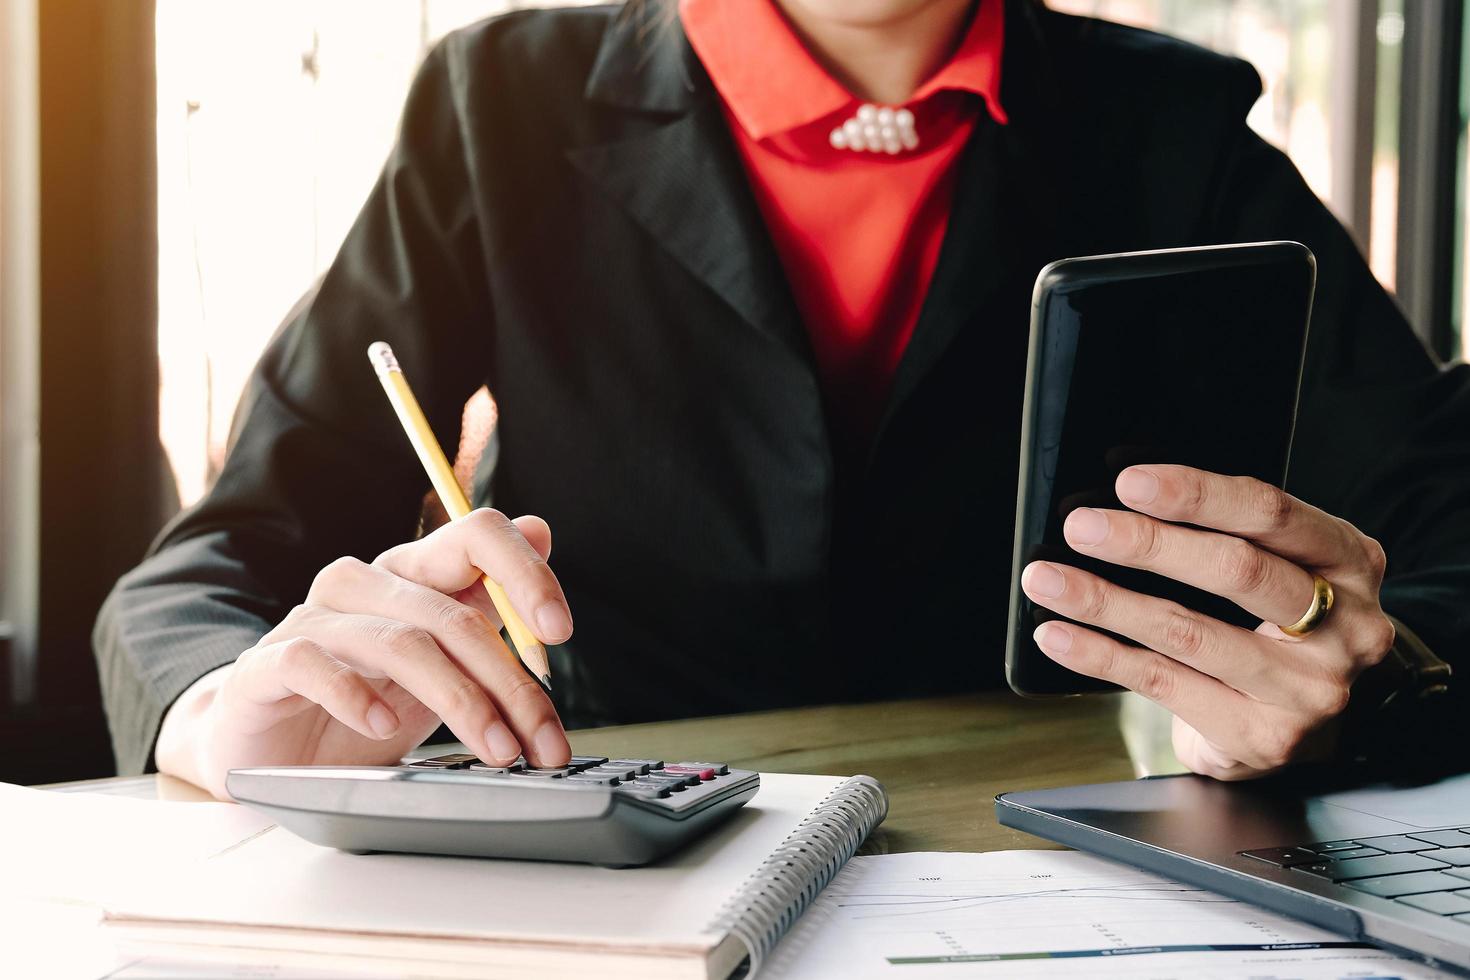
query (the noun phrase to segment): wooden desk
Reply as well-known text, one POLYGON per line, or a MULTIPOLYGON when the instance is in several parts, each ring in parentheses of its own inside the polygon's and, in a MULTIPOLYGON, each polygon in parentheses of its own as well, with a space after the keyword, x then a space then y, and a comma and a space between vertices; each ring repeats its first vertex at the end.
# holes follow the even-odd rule
MULTIPOLYGON (((864 849, 871 853, 929 850, 979 851, 1053 846, 996 824, 992 799, 999 792, 1078 783, 1130 779, 1136 774, 1120 728, 1120 697, 1109 696, 1040 703, 1002 692, 958 697, 809 708, 584 730, 570 733, 577 754, 721 761, 758 771, 841 774, 865 773, 881 780, 891 796, 890 816, 864 849)), ((58 784, 55 788, 185 800, 206 798, 199 789, 166 775, 58 784)))

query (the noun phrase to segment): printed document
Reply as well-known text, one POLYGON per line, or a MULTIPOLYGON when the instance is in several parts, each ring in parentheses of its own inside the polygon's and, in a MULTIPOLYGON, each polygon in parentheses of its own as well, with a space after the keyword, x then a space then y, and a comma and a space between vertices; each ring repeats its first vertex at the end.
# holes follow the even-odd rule
POLYGON ((1009 851, 986 853, 914 853, 854 857, 777 948, 761 980, 898 978, 902 980, 990 980, 1059 977, 1209 980, 1338 980, 1360 978, 1416 980, 1446 975, 1427 966, 1229 898, 1078 852, 1009 851))

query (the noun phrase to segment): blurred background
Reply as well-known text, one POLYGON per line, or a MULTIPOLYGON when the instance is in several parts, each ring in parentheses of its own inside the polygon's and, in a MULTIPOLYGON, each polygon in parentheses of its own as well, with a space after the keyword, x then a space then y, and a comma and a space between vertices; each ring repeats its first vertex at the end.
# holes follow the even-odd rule
MULTIPOLYGON (((114 579, 135 561, 165 519, 206 492, 223 459, 231 415, 250 367, 289 307, 330 263, 393 139, 401 103, 418 61, 445 31, 526 4, 481 0, 0 0, 0 653, 0 779, 25 782, 105 775, 112 769, 88 638, 95 611, 114 579)), ((1309 183, 1354 233, 1378 278, 1394 292, 1428 345, 1447 360, 1466 357, 1470 312, 1466 151, 1470 80, 1466 64, 1467 0, 1048 0, 1057 9, 1160 30, 1251 61, 1266 85, 1249 123, 1289 153, 1309 183)))

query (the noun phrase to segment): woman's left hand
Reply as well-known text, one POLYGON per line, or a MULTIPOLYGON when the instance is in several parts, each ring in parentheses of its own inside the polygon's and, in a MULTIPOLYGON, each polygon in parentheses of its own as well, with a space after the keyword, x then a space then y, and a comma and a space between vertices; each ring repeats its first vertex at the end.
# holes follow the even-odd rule
POLYGON ((1329 753, 1354 680, 1388 653, 1396 632, 1378 602, 1386 562, 1382 546, 1349 524, 1258 480, 1218 475, 1183 466, 1152 464, 1125 469, 1115 482, 1118 496, 1132 511, 1078 508, 1065 520, 1064 537, 1077 552, 1109 562, 1148 570, 1224 597, 1264 620, 1254 632, 1221 622, 1168 601, 1126 590, 1076 568, 1038 561, 1026 566, 1021 585, 1030 599, 1070 619, 1125 636, 1142 645, 1136 648, 1072 623, 1049 622, 1036 629, 1036 642, 1052 659, 1069 669, 1124 686, 1166 707, 1174 716, 1175 755, 1193 771, 1222 779, 1248 778, 1329 753), (1313 603, 1315 573, 1331 583, 1336 599, 1324 623, 1310 635, 1294 640, 1274 624, 1294 624, 1313 603))

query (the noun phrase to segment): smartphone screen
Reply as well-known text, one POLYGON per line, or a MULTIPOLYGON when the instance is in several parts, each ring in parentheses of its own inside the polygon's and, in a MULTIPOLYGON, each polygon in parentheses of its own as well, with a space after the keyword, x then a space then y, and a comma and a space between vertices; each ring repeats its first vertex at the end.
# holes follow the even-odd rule
POLYGON ((1123 509, 1112 488, 1121 469, 1140 463, 1179 463, 1226 475, 1244 475, 1282 486, 1286 476, 1315 277, 1315 262, 1309 250, 1297 243, 1277 242, 1068 259, 1047 266, 1038 277, 1033 306, 1024 409, 1006 669, 1011 688, 1025 695, 1057 695, 1116 689, 1113 685, 1069 671, 1048 658, 1031 640, 1037 625, 1060 616, 1030 601, 1018 586, 1021 572, 1029 561, 1043 559, 1082 568, 1131 590, 1170 599, 1212 617, 1252 629, 1259 623, 1230 601, 1145 571, 1129 569, 1081 556, 1066 545, 1061 527, 1076 506, 1123 509))

